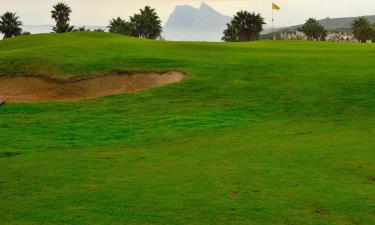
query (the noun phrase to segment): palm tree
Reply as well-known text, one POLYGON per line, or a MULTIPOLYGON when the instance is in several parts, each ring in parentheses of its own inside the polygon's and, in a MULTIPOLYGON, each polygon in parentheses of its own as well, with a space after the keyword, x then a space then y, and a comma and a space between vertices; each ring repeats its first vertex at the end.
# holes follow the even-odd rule
POLYGON ((366 43, 369 40, 373 38, 374 33, 374 29, 371 24, 367 19, 363 17, 358 17, 360 18, 355 19, 352 24, 352 31, 355 38, 362 43, 366 43))
POLYGON ((108 25, 109 31, 109 32, 114 33, 122 34, 126 35, 130 35, 132 34, 132 30, 130 26, 130 23, 126 21, 119 17, 115 19, 113 19, 111 20, 109 26, 108 25))
POLYGON ((154 39, 159 38, 162 32, 161 20, 160 19, 155 10, 149 6, 145 6, 145 8, 144 9, 140 9, 140 14, 136 14, 132 17, 130 17, 130 24, 132 31, 132 35, 138 37, 150 39, 154 39))
POLYGON ((119 17, 110 21, 109 27, 109 32, 122 34, 136 37, 140 38, 155 39, 160 37, 162 32, 161 20, 159 18, 155 10, 149 6, 145 6, 145 8, 140 10, 140 14, 134 14, 134 16, 130 17, 130 21, 128 22, 119 17))
POLYGON ((221 40, 228 41, 253 41, 259 39, 260 33, 263 29, 263 25, 265 24, 264 19, 260 14, 250 13, 246 11, 239 11, 233 18, 230 23, 227 24, 227 28, 224 32, 224 36, 221 40))
POLYGON ((18 16, 16 16, 16 13, 6 12, 5 14, 0 17, 0 32, 4 34, 4 39, 13 37, 18 36, 22 34, 22 28, 19 26, 22 26, 22 22, 20 21, 18 16))
POLYGON ((55 26, 51 29, 56 33, 65 33, 74 31, 74 26, 70 26, 69 24, 63 24, 57 23, 56 26, 55 26))
POLYGON ((229 23, 227 25, 227 29, 223 31, 224 36, 223 36, 222 40, 228 42, 234 41, 238 41, 237 30, 235 26, 233 24, 229 23))
POLYGON ((56 22, 56 26, 53 29, 53 31, 57 33, 61 33, 70 32, 74 30, 74 27, 69 25, 70 18, 70 14, 72 11, 70 7, 64 3, 59 3, 53 6, 53 10, 51 11, 52 17, 56 22))
POLYGON ((64 3, 57 3, 57 4, 53 6, 53 10, 51 11, 52 17, 56 22, 64 24, 68 23, 70 20, 69 16, 72 11, 70 7, 64 3))

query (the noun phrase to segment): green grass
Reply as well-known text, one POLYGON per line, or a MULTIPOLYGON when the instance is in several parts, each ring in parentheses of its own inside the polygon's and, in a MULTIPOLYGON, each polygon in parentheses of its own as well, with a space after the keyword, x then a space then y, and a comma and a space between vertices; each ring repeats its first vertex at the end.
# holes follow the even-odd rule
POLYGON ((40 75, 58 77, 63 79, 124 71, 158 71, 179 70, 189 73, 182 82, 140 92, 82 101, 17 104, 7 104, 0 107, 0 224, 101 224, 312 224, 373 224, 375 213, 375 152, 375 45, 308 42, 201 43, 147 41, 102 33, 73 33, 62 35, 35 35, 0 41, 0 75, 40 75))

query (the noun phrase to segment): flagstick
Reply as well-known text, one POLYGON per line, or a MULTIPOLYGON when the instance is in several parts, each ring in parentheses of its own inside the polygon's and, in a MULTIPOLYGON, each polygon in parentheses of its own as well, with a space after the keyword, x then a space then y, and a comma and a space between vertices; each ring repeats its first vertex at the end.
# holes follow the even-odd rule
POLYGON ((272 7, 272 28, 273 29, 271 29, 273 37, 273 40, 275 40, 274 29, 274 12, 273 11, 274 11, 272 7))

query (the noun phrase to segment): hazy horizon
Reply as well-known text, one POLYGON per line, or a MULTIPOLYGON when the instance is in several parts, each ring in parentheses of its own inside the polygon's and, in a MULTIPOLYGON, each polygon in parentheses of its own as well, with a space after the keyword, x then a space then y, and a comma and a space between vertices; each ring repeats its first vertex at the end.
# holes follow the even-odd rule
MULTIPOLYGON (((149 5, 156 9, 164 25, 170 15, 173 11, 176 5, 189 5, 198 8, 201 2, 205 2, 223 15, 231 16, 236 12, 240 10, 246 10, 259 13, 265 18, 267 23, 271 24, 271 5, 272 1, 264 0, 208 0, 204 1, 192 0, 140 0, 135 2, 128 0, 66 0, 62 2, 66 2, 73 10, 71 16, 71 24, 77 25, 98 26, 105 26, 111 18, 119 16, 126 18, 132 15, 145 5, 149 5)), ((369 15, 375 15, 375 0, 275 0, 281 7, 280 11, 275 13, 275 26, 286 26, 300 24, 310 17, 314 17, 320 19, 328 17, 334 18, 339 17, 351 17, 369 15)), ((52 5, 61 1, 49 0, 11 0, 0 0, 0 14, 9 11, 16 12, 24 23, 26 25, 49 25, 54 23, 50 16, 52 5)))

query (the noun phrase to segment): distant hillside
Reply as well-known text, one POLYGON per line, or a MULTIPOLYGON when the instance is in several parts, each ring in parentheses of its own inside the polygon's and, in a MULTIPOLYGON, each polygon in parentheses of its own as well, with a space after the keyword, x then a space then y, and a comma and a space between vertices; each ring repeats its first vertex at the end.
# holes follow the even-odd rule
MULTIPOLYGON (((351 28, 351 25, 354 19, 358 18, 359 17, 347 17, 343 18, 327 18, 319 20, 319 23, 325 27, 329 32, 350 32, 351 28)), ((302 26, 302 24, 294 26, 275 29, 276 36, 279 36, 281 32, 282 33, 288 32, 294 32, 298 30, 298 28, 302 26)), ((269 39, 273 37, 273 34, 269 31, 264 33, 261 38, 264 39, 269 39)), ((375 15, 373 16, 363 16, 366 18, 372 23, 375 23, 375 15)))
MULTIPOLYGON (((331 30, 338 30, 342 29, 345 30, 349 30, 354 19, 358 18, 356 17, 348 17, 346 18, 329 18, 323 19, 319 21, 326 29, 331 30)), ((375 15, 373 16, 365 16, 370 22, 375 23, 375 15)))
MULTIPOLYGON (((351 25, 354 19, 358 18, 356 17, 348 17, 344 18, 327 18, 320 20, 319 21, 320 24, 324 26, 327 30, 332 31, 348 31, 351 29, 351 25)), ((300 27, 303 25, 296 25, 298 26, 294 26, 283 28, 278 29, 275 31, 282 32, 291 32, 295 31, 300 27)), ((367 18, 370 22, 375 23, 375 15, 373 16, 365 16, 363 17, 367 18)))
POLYGON ((165 26, 163 35, 165 39, 169 40, 184 41, 220 41, 222 36, 223 31, 225 28, 227 23, 230 21, 231 17, 223 15, 216 11, 205 3, 202 3, 199 9, 187 5, 177 6, 174 11, 170 16, 165 26))

